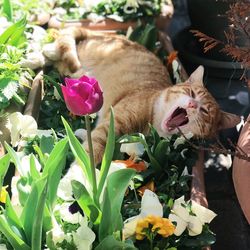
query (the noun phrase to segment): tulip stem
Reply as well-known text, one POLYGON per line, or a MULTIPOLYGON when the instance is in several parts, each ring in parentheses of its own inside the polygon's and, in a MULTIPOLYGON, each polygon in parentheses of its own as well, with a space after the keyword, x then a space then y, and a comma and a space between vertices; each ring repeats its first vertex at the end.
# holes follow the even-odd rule
POLYGON ((95 165, 94 158, 93 147, 91 135, 91 128, 90 119, 89 115, 85 115, 85 123, 87 131, 87 136, 89 151, 90 160, 92 176, 93 192, 94 196, 97 192, 97 184, 96 180, 95 165))

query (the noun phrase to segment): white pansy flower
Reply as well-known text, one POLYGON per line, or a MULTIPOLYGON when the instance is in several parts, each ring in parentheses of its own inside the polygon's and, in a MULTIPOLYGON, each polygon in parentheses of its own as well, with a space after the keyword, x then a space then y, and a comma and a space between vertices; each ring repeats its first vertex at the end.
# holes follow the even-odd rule
POLYGON ((71 166, 67 173, 65 175, 60 181, 58 186, 57 195, 60 198, 66 201, 73 201, 73 192, 71 182, 73 180, 75 180, 83 184, 87 189, 88 190, 90 190, 90 188, 85 176, 80 166, 75 162, 71 165, 71 166))
POLYGON ((142 156, 145 150, 143 144, 139 143, 141 142, 136 142, 134 143, 124 143, 121 145, 120 152, 128 154, 130 156, 142 156))
POLYGON ((11 143, 13 147, 16 147, 20 141, 20 140, 23 136, 24 138, 29 137, 36 135, 37 131, 37 124, 35 120, 32 116, 27 115, 23 115, 19 112, 17 112, 10 114, 8 117, 8 122, 6 126, 10 131, 11 139, 11 143))
POLYGON ((49 137, 53 134, 53 133, 51 129, 46 130, 42 130, 38 129, 37 131, 37 135, 40 139, 42 136, 49 137))
POLYGON ((195 236, 201 234, 203 227, 204 223, 210 223, 212 220, 216 215, 214 212, 204 207, 193 201, 191 201, 191 210, 193 214, 189 214, 189 209, 187 206, 187 202, 185 202, 184 197, 185 196, 183 196, 176 200, 175 201, 172 210, 171 214, 169 215, 169 219, 173 222, 177 222, 176 228, 174 233, 176 236, 180 236, 185 230, 187 228, 190 236, 195 236))
POLYGON ((153 192, 147 189, 146 189, 142 197, 141 204, 141 211, 139 215, 132 217, 128 219, 124 222, 123 234, 125 239, 135 234, 136 227, 138 220, 144 218, 149 215, 153 215, 161 217, 163 217, 163 208, 159 200, 157 195, 153 192))
POLYGON ((87 11, 91 11, 92 8, 97 6, 99 3, 103 2, 103 0, 84 0, 83 2, 83 6, 86 10, 87 11))
POLYGON ((97 23, 102 21, 106 18, 103 16, 101 16, 95 13, 89 13, 91 14, 87 15, 87 19, 94 23, 97 23))
POLYGON ((173 145, 175 149, 176 149, 178 145, 184 144, 186 141, 186 139, 191 139, 193 137, 193 133, 190 132, 186 134, 185 137, 183 136, 178 137, 175 141, 173 145))
POLYGON ((95 238, 96 237, 94 232, 88 227, 88 222, 86 218, 87 217, 82 217, 80 223, 80 227, 75 231, 77 232, 72 232, 73 240, 78 250, 88 250, 92 249, 92 243, 94 242, 95 238))
POLYGON ((79 211, 73 214, 70 212, 69 207, 73 204, 69 202, 65 202, 61 204, 57 204, 54 209, 54 212, 57 211, 59 212, 61 219, 67 222, 74 224, 80 223, 82 216, 79 211))

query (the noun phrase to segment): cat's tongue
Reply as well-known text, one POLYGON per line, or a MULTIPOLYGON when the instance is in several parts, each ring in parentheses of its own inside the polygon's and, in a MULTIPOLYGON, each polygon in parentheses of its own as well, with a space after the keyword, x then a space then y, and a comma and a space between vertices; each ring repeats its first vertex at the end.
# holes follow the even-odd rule
POLYGON ((176 128, 184 125, 188 123, 189 119, 188 119, 186 110, 182 108, 178 107, 173 113, 171 116, 171 117, 167 122, 167 126, 169 131, 170 131, 176 128))

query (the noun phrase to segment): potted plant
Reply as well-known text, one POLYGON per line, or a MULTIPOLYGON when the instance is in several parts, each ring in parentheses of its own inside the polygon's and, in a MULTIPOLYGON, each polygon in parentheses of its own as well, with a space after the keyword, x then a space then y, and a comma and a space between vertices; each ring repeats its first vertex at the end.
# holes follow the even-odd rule
POLYGON ((49 27, 57 28, 71 26, 73 25, 86 27, 87 28, 97 30, 121 30, 125 31, 130 26, 135 27, 138 19, 145 20, 145 21, 149 18, 156 18, 156 24, 161 28, 165 28, 173 13, 173 8, 172 4, 170 0, 144 1, 109 1, 103 0, 101 1, 85 1, 82 6, 78 5, 77 6, 77 2, 72 3, 73 6, 63 1, 61 5, 63 6, 67 5, 66 12, 60 15, 55 16, 51 19, 49 23, 49 27))

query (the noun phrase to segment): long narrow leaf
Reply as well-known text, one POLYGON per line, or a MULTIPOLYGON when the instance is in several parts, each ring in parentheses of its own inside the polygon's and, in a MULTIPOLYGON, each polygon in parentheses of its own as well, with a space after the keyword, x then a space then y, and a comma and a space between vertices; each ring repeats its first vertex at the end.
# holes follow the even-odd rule
POLYGON ((9 167, 10 162, 10 158, 9 154, 8 154, 4 155, 4 156, 0 158, 0 192, 2 187, 3 184, 4 178, 6 174, 9 167))
POLYGON ((33 223, 36 216, 36 212, 39 201, 47 181, 47 176, 43 176, 45 177, 42 177, 38 180, 32 185, 32 189, 27 201, 26 202, 21 215, 21 220, 24 226, 24 228, 28 243, 30 246, 32 239, 33 223))
POLYGON ((57 190, 61 177, 63 169, 64 169, 66 163, 66 159, 68 150, 68 139, 66 138, 58 142, 54 147, 46 162, 44 167, 42 176, 44 176, 48 175, 48 190, 49 188, 48 194, 49 206, 53 206, 53 204, 56 198, 57 190))
POLYGON ((40 178, 40 174, 36 167, 36 162, 35 164, 36 159, 34 155, 32 154, 31 153, 30 160, 30 174, 33 180, 35 181, 40 178))
POLYGON ((22 35, 23 37, 23 32, 24 32, 27 21, 26 23, 26 17, 24 17, 17 22, 7 28, 0 36, 0 44, 11 44, 12 42, 12 37, 16 42, 17 36, 17 35, 21 38, 22 35))
POLYGON ((18 217, 14 209, 10 200, 9 196, 7 196, 5 209, 4 214, 8 223, 11 227, 13 230, 14 228, 16 229, 15 232, 23 241, 26 241, 26 238, 23 226, 21 221, 18 217))
POLYGON ((76 159, 78 164, 80 165, 84 172, 89 182, 92 183, 93 181, 91 169, 90 160, 88 155, 79 141, 75 136, 72 130, 66 120, 62 117, 62 119, 64 126, 66 130, 67 135, 69 139, 70 147, 76 159))
POLYGON ((42 236, 43 217, 44 213, 45 206, 46 202, 46 198, 48 190, 48 182, 46 182, 46 186, 45 184, 42 190, 39 198, 37 206, 33 223, 32 238, 32 245, 31 243, 32 250, 41 250, 42 236))
POLYGON ((115 172, 110 175, 107 179, 107 184, 104 195, 103 199, 102 210, 102 217, 101 222, 99 228, 99 241, 102 241, 106 236, 111 235, 115 232, 122 230, 122 219, 120 211, 121 211, 122 201, 123 201, 125 192, 128 187, 129 183, 131 179, 135 174, 135 169, 123 169, 115 172))
POLYGON ((99 200, 100 195, 101 195, 106 178, 110 167, 114 151, 115 145, 115 135, 114 120, 114 116, 112 108, 111 110, 110 123, 108 135, 107 142, 104 154, 102 161, 100 173, 100 180, 98 185, 97 196, 97 200, 99 200))
POLYGON ((101 216, 101 212, 97 205, 95 203, 93 199, 85 187, 80 182, 76 181, 72 181, 72 187, 75 198, 86 216, 88 217, 93 224, 99 224, 100 222, 101 216))
POLYGON ((20 160, 17 154, 13 149, 11 146, 9 146, 5 141, 5 146, 9 154, 17 169, 17 171, 22 175, 20 176, 27 177, 27 175, 22 168, 22 165, 20 160))
POLYGON ((12 21, 13 16, 12 15, 12 8, 11 1, 9 0, 4 0, 3 3, 3 13, 7 18, 8 21, 12 21))
POLYGON ((12 246, 14 249, 23 250, 31 250, 31 248, 19 237, 16 234, 11 228, 5 219, 3 215, 0 215, 0 232, 4 234, 8 241, 12 246))

